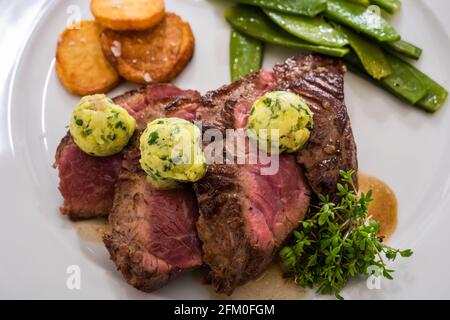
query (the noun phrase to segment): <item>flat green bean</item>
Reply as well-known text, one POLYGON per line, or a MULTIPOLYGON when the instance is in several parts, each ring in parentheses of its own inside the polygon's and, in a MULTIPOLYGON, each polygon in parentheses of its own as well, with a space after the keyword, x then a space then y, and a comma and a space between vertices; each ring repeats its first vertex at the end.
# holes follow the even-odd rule
POLYGON ((346 37, 339 31, 334 28, 323 19, 323 17, 308 17, 288 14, 265 9, 263 10, 268 17, 280 27, 291 34, 301 39, 314 44, 332 47, 342 47, 348 44, 346 37))
POLYGON ((235 0, 232 2, 237 2, 243 4, 251 5, 272 10, 294 14, 296 14, 313 17, 322 12, 326 10, 326 0, 235 0))
POLYGON ((370 3, 378 6, 387 12, 391 14, 396 13, 394 12, 398 11, 401 6, 401 2, 398 0, 370 0, 370 3))
POLYGON ((417 47, 412 44, 402 40, 398 40, 400 41, 390 42, 384 42, 383 45, 387 50, 396 53, 398 53, 405 56, 406 57, 411 58, 417 60, 419 59, 422 53, 422 49, 417 47))
POLYGON ((338 57, 342 57, 350 51, 346 48, 334 48, 314 45, 304 42, 288 33, 279 27, 274 23, 258 8, 250 6, 240 5, 229 7, 224 14, 227 20, 236 30, 249 36, 265 42, 293 48, 297 48, 306 51, 315 52, 338 57))
POLYGON ((327 0, 327 9, 325 14, 329 19, 334 20, 355 30, 365 34, 370 37, 372 37, 382 42, 387 41, 395 41, 400 40, 400 36, 394 28, 380 15, 369 8, 359 4, 341 0, 327 0))
POLYGON ((263 52, 264 48, 262 42, 256 39, 247 36, 235 30, 232 30, 230 40, 230 72, 232 81, 238 80, 242 77, 261 69, 263 58, 263 52))
POLYGON ((336 29, 341 31, 347 38, 350 45, 358 57, 362 65, 368 74, 375 79, 380 79, 385 77, 391 74, 391 70, 390 65, 382 49, 378 45, 373 42, 371 42, 357 34, 353 32, 347 28, 341 26, 335 25, 336 29))
POLYGON ((388 88, 397 88, 397 92, 401 90, 405 99, 411 103, 411 104, 415 104, 419 101, 426 95, 427 91, 427 87, 421 80, 418 76, 415 68, 407 63, 401 59, 396 57, 393 55, 387 54, 388 61, 393 71, 390 77, 386 77, 385 79, 382 79, 382 84, 388 88), (414 94, 406 95, 410 93, 414 94))
POLYGON ((370 5, 370 4, 369 0, 347 0, 353 2, 366 6, 370 5))
POLYGON ((376 80, 367 75, 356 54, 351 52, 344 57, 350 70, 387 90, 408 103, 415 105, 428 112, 435 112, 443 106, 448 96, 448 91, 425 74, 413 66, 399 58, 390 54, 386 54, 393 71, 391 75, 381 80, 376 80))
POLYGON ((416 68, 416 75, 418 76, 428 89, 427 94, 419 101, 417 103, 418 106, 429 112, 435 112, 441 108, 445 102, 448 96, 448 91, 443 87, 428 76, 416 68))

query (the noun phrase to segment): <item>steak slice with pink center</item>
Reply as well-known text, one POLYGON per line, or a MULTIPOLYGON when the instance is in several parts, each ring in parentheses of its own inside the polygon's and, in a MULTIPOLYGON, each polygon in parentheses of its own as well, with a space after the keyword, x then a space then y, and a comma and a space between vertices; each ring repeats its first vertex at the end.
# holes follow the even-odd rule
POLYGON ((60 180, 59 189, 63 197, 64 201, 63 205, 60 209, 61 213, 68 216, 71 220, 78 220, 108 215, 113 202, 114 186, 121 168, 122 158, 121 154, 108 157, 93 157, 83 152, 73 141, 69 133, 60 143, 57 151, 56 158, 55 167, 57 167, 60 180))
POLYGON ((206 177, 195 185, 199 205, 200 217, 197 226, 199 236, 203 243, 204 261, 211 269, 209 278, 218 292, 230 294, 235 287, 255 278, 265 270, 282 243, 305 215, 310 199, 310 185, 314 192, 334 196, 339 178, 339 170, 358 169, 356 147, 344 99, 344 80, 345 66, 337 59, 311 54, 305 54, 288 60, 274 67, 274 71, 264 71, 253 74, 220 89, 209 93, 204 98, 204 103, 207 108, 204 118, 206 125, 218 128, 223 131, 227 128, 243 128, 247 123, 249 106, 267 91, 282 90, 292 91, 300 95, 309 105, 314 114, 314 124, 309 141, 296 155, 297 160, 301 167, 297 167, 293 155, 280 155, 279 171, 275 175, 263 176, 259 173, 259 165, 209 165, 206 177))
MULTIPOLYGON (((114 204, 109 217, 112 228, 112 234, 105 237, 104 241, 113 261, 128 283, 142 291, 151 292, 160 288, 183 271, 187 271, 199 267, 202 263, 200 244, 195 229, 195 222, 197 218, 197 205, 194 193, 189 187, 172 190, 153 190, 146 179, 146 174, 136 165, 137 161, 128 159, 126 154, 124 162, 124 168, 116 185, 114 204)), ((130 150, 130 157, 136 157, 136 150, 130 150)))
MULTIPOLYGON (((208 277, 218 292, 231 294, 236 287, 258 277, 269 266, 279 248, 306 213, 309 206, 310 192, 301 169, 297 164, 294 155, 282 155, 279 159, 279 169, 273 175, 263 175, 260 170, 267 165, 257 164, 217 164, 209 165, 206 177, 195 185, 200 211, 200 217, 197 223, 198 234, 203 243, 204 261, 211 269, 208 277)), ((222 130, 244 128, 248 120, 248 113, 253 103, 267 92, 275 90, 276 85, 273 73, 269 71, 263 71, 244 78, 234 83, 207 94, 204 99, 205 110, 202 115, 203 124, 222 130)), ((246 159, 250 158, 247 151, 246 159)))
MULTIPOLYGON (((122 163, 122 170, 116 184, 114 202, 109 218, 112 228, 112 233, 103 239, 113 261, 128 283, 140 290, 147 292, 151 292, 162 287, 169 281, 185 271, 189 271, 202 265, 202 257, 201 246, 195 228, 195 224, 198 217, 198 210, 196 198, 191 186, 186 185, 174 190, 154 190, 147 181, 145 172, 141 168, 139 162, 140 157, 139 142, 140 133, 147 123, 158 117, 158 113, 151 112, 143 109, 137 116, 139 128, 130 144, 124 152, 124 159, 122 163)), ((199 105, 200 95, 171 99, 162 111, 167 116, 178 116, 187 119, 194 118, 199 105), (183 107, 172 111, 170 106, 182 100, 183 107)))

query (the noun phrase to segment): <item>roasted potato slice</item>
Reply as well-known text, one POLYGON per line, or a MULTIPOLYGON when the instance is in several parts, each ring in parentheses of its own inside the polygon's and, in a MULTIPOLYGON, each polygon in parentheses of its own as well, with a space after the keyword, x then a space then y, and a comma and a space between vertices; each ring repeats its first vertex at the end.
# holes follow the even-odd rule
POLYGON ((57 44, 56 57, 56 71, 59 78, 66 89, 72 93, 82 96, 98 93, 105 93, 114 88, 120 82, 120 77, 113 67, 105 58, 102 51, 99 39, 101 32, 105 29, 94 21, 81 21, 79 29, 67 29, 61 34, 57 44))
POLYGON ((191 58, 193 54, 195 43, 194 37, 189 24, 185 22, 178 16, 172 13, 167 13, 163 21, 153 29, 142 31, 130 31, 122 32, 110 30, 105 30, 100 37, 103 51, 108 60, 115 66, 121 76, 130 81, 142 84, 168 82, 177 76, 184 68, 191 58))
POLYGON ((91 11, 97 21, 97 22, 110 29, 123 31, 128 30, 144 30, 152 27, 161 22, 165 14, 164 0, 92 0, 91 5, 91 11))

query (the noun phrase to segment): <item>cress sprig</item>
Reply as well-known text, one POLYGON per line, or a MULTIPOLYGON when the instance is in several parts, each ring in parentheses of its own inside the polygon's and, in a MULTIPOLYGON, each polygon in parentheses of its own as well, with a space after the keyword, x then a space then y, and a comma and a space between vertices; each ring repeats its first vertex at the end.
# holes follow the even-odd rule
POLYGON ((395 260, 397 256, 408 257, 412 255, 412 250, 399 250, 386 245, 377 234, 381 225, 370 217, 368 210, 369 205, 372 200, 372 191, 358 194, 353 180, 354 170, 349 171, 341 171, 341 183, 337 184, 337 194, 340 199, 337 203, 332 202, 328 196, 319 195, 319 204, 310 208, 306 218, 294 233, 294 239, 290 245, 284 247, 280 252, 281 260, 287 276, 292 277, 297 284, 302 287, 317 287, 317 291, 322 294, 334 294, 338 299, 342 299, 340 293, 350 278, 361 274, 369 276, 368 267, 373 266, 378 268, 379 274, 392 281, 393 270, 387 269, 386 260, 395 260))

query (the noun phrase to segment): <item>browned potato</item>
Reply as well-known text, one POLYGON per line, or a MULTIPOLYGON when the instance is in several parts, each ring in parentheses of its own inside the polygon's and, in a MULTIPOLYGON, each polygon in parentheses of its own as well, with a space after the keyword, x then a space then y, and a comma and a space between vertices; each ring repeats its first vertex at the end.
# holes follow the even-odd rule
POLYGON ((100 34, 105 29, 93 21, 81 21, 79 29, 66 29, 59 37, 56 53, 56 71, 59 78, 66 89, 72 93, 82 96, 98 93, 105 93, 112 89, 119 83, 120 77, 113 67, 105 58, 102 51, 99 39, 100 34))
POLYGON ((100 37, 103 51, 108 60, 115 66, 121 76, 130 81, 142 84, 168 82, 177 76, 184 68, 191 58, 193 54, 195 43, 194 37, 189 24, 185 22, 178 16, 172 13, 167 13, 164 20, 153 29, 144 31, 130 31, 122 32, 109 30, 105 30, 100 37))
POLYGON ((91 10, 97 22, 110 29, 123 31, 128 30, 144 30, 152 27, 158 24, 164 17, 165 13, 164 0, 92 0, 91 5, 91 10))

